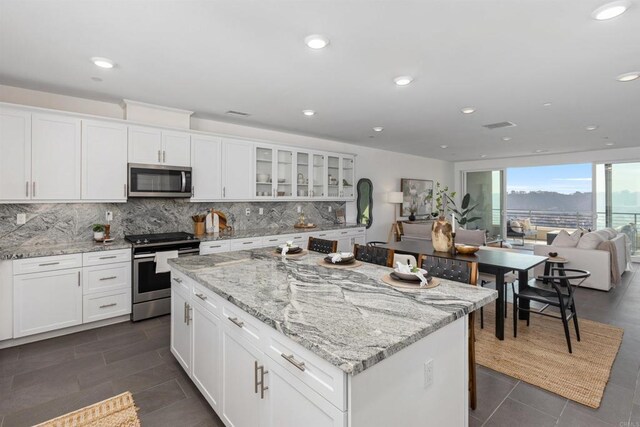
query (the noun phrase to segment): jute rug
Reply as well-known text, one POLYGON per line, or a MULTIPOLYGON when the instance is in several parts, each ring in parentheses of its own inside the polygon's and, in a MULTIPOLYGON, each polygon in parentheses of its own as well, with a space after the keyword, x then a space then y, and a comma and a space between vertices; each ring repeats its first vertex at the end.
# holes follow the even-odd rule
POLYGON ((140 423, 136 413, 136 409, 131 392, 126 392, 109 399, 97 403, 40 424, 34 427, 139 427, 140 423))
POLYGON ((481 365, 539 387, 592 408, 598 408, 610 375, 610 371, 622 341, 623 329, 609 325, 584 319, 579 317, 581 341, 576 340, 573 323, 570 324, 573 354, 569 354, 561 320, 531 314, 530 326, 526 327, 526 321, 518 321, 518 337, 513 338, 512 306, 508 303, 508 316, 505 320, 505 338, 502 342, 495 337, 495 303, 484 307, 484 329, 480 329, 480 313, 476 311, 476 361, 481 365))

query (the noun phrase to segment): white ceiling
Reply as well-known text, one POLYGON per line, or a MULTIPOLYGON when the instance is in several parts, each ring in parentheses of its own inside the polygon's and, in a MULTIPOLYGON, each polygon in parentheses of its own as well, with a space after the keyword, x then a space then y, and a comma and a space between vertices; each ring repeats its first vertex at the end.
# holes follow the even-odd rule
POLYGON ((288 1, 260 0, 188 1, 0 0, 0 83, 104 100, 131 99, 196 111, 197 116, 298 133, 454 161, 487 158, 531 155, 538 148, 552 153, 602 149, 609 140, 616 148, 640 145, 640 79, 625 84, 614 80, 619 74, 640 69, 640 2, 636 0, 624 15, 607 21, 594 21, 589 15, 603 0, 486 0, 362 1, 342 0, 288 1), (330 38, 329 47, 315 52, 304 45, 304 37, 318 32, 330 38), (89 59, 94 56, 110 57, 119 65, 113 70, 98 69, 89 59), (516 128, 489 131, 481 125, 506 120, 517 123, 516 128), (410 86, 396 87, 392 78, 408 74, 416 78, 410 86), (251 117, 236 119, 224 114, 229 110, 248 112, 251 117), (303 109, 315 109, 319 114, 310 118, 301 115, 303 109), (477 107, 475 114, 460 114, 463 106, 477 107), (384 133, 373 133, 372 126, 384 126, 384 133), (591 123, 600 127, 594 132, 584 130, 591 123), (505 135, 513 138, 509 143, 500 140, 505 135))

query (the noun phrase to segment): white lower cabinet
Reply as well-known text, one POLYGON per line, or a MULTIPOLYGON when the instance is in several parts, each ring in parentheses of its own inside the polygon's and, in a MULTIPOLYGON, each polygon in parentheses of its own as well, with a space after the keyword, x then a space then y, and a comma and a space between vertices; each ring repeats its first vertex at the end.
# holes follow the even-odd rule
POLYGON ((86 323, 128 314, 131 312, 131 289, 123 289, 85 295, 83 297, 83 322, 86 323))
POLYGON ((14 338, 26 336, 81 324, 83 320, 83 300, 81 276, 82 272, 81 267, 62 270, 41 272, 14 276, 14 338))
POLYGON ((296 427, 300 426, 323 427, 346 427, 347 421, 344 373, 276 332, 211 291, 178 272, 172 271, 172 315, 171 351, 209 403, 228 427, 296 427), (292 356, 286 360, 283 355, 292 356))

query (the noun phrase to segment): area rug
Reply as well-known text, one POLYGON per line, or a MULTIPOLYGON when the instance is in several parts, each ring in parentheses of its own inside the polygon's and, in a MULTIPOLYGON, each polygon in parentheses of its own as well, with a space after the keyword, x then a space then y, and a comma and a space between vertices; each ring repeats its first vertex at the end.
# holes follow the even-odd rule
POLYGON ((505 320, 505 338, 502 342, 495 337, 494 310, 496 305, 490 304, 484 309, 484 329, 480 329, 479 312, 476 313, 476 362, 481 365, 549 391, 592 408, 598 408, 610 375, 611 369, 622 341, 623 329, 609 325, 584 319, 579 317, 581 341, 576 340, 573 323, 570 324, 573 352, 569 354, 561 320, 531 314, 530 326, 526 327, 526 321, 518 321, 518 337, 513 338, 512 306, 508 304, 508 316, 505 320))
POLYGON ((140 427, 140 422, 137 416, 136 408, 132 396, 130 392, 126 392, 119 395, 45 422, 36 426, 37 427, 140 427))

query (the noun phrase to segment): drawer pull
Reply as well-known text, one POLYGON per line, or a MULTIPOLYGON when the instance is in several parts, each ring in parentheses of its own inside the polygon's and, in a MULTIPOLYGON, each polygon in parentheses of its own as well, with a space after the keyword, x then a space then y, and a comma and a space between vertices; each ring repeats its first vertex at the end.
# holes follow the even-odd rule
POLYGON ((117 303, 109 303, 111 304, 107 304, 99 306, 99 308, 106 308, 113 307, 117 305, 117 303))
POLYGON ((178 283, 182 283, 182 280, 179 278, 173 278, 174 281, 178 283))
POLYGON ((270 242, 273 242, 279 240, 277 239, 269 239, 270 242))
POLYGON ((244 242, 242 243, 243 245, 255 243, 250 241, 248 242, 244 242))
POLYGON ((205 295, 200 293, 196 293, 195 295, 202 300, 206 300, 207 299, 207 295, 206 297, 205 295))
POLYGON ((207 247, 211 248, 219 248, 222 246, 220 245, 214 245, 210 246, 207 247))
POLYGON ((349 232, 344 231, 340 233, 343 234, 343 235, 348 233, 349 232))
POLYGON ((240 320, 236 317, 231 318, 230 316, 228 319, 237 326, 241 328, 244 326, 244 322, 240 320))
POLYGON ((110 277, 105 277, 98 279, 101 281, 112 280, 117 278, 117 276, 108 276, 110 277))
POLYGON ((107 259, 113 259, 118 257, 114 255, 112 256, 105 256, 99 257, 100 260, 107 259))
POLYGON ((305 363, 300 361, 295 360, 293 354, 288 355, 283 353, 282 352, 281 356, 297 368, 302 371, 306 371, 305 363))
POLYGON ((38 265, 40 266, 51 266, 60 264, 60 262, 50 262, 48 263, 42 263, 38 265))

